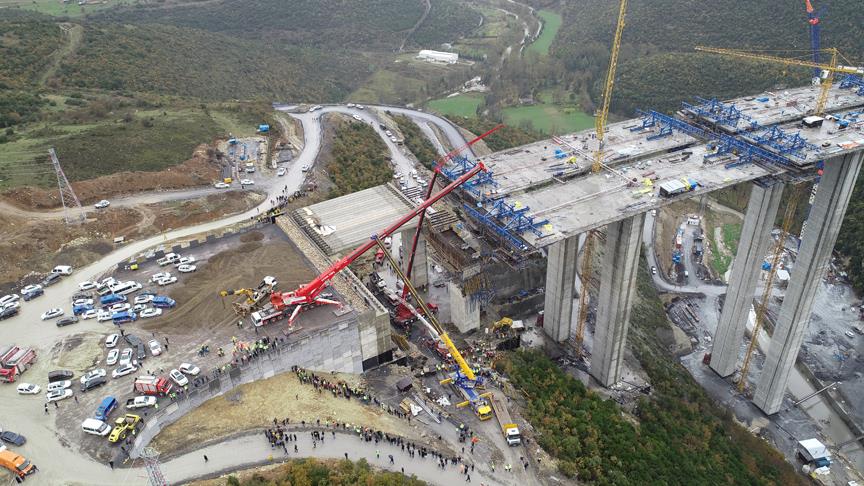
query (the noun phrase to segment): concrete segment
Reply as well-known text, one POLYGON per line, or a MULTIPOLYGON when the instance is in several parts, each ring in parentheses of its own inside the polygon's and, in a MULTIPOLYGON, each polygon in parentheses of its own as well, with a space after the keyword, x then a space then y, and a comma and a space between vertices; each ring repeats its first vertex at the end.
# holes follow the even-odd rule
POLYGON ((572 326, 573 299, 576 275, 576 263, 579 238, 576 236, 564 239, 550 246, 548 251, 545 293, 545 311, 543 328, 546 334, 557 342, 563 342, 569 338, 572 326))
POLYGON ((729 285, 717 329, 714 337, 710 367, 722 377, 728 376, 735 372, 737 360, 754 294, 762 263, 768 250, 770 235, 775 220, 783 190, 783 184, 770 179, 756 181, 753 185, 739 243, 738 251, 732 266, 729 285))
POLYGON ((478 301, 474 300, 469 296, 464 296, 460 286, 453 282, 448 282, 448 292, 450 299, 451 321, 457 327, 460 332, 464 333, 480 327, 480 306, 478 301))
POLYGON ((594 343, 590 374, 604 386, 610 386, 619 381, 629 323, 629 319, 633 297, 636 291, 636 280, 639 264, 642 231, 645 217, 643 213, 607 226, 607 236, 600 285, 594 343))
POLYGON ((829 264, 838 233, 860 169, 863 154, 859 152, 836 157, 825 161, 825 169, 811 209, 798 256, 780 312, 753 402, 768 415, 780 410, 787 387, 788 377, 795 363, 810 317, 816 293, 822 282, 829 264))

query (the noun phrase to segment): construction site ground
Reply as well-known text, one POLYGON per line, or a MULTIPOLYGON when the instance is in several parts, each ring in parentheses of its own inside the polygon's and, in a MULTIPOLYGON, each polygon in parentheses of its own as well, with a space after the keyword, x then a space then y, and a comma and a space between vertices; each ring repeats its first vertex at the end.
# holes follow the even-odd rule
POLYGON ((11 292, 26 284, 35 283, 42 279, 45 273, 56 265, 63 264, 78 268, 95 261, 115 248, 114 238, 123 236, 126 243, 174 228, 206 222, 245 211, 261 202, 263 196, 254 192, 229 191, 225 193, 175 201, 141 205, 134 207, 116 207, 90 213, 90 218, 85 225, 66 225, 62 218, 35 218, 30 215, 4 211, 0 216, 0 224, 4 229, 4 237, 0 243, 0 261, 5 262, 0 268, 0 294, 11 292))
MULTIPOLYGON (((187 254, 196 258, 197 272, 179 275, 173 267, 160 267, 154 262, 144 265, 137 271, 126 270, 115 272, 114 277, 125 280, 133 279, 145 285, 141 292, 150 290, 170 297, 177 302, 176 308, 165 310, 161 316, 123 325, 124 332, 138 336, 145 342, 155 338, 163 344, 163 354, 155 357, 149 353, 138 372, 116 379, 109 379, 107 384, 91 392, 81 393, 77 390, 77 378, 92 368, 104 368, 110 373, 112 367, 105 365, 106 350, 104 342, 106 335, 119 331, 110 321, 102 324, 104 331, 70 334, 55 345, 46 360, 44 356, 28 374, 44 376, 52 369, 68 369, 76 372, 73 386, 77 400, 69 399, 59 402, 56 411, 52 405, 50 412, 56 428, 68 444, 76 444, 82 451, 105 463, 115 456, 117 447, 108 443, 106 439, 82 434, 79 422, 92 414, 101 399, 107 395, 115 396, 121 404, 134 395, 132 388, 134 376, 151 373, 163 375, 183 362, 194 363, 206 373, 231 361, 232 337, 249 342, 267 335, 273 337, 280 335, 284 324, 264 327, 257 334, 247 319, 242 329, 237 327, 238 319, 231 307, 234 297, 225 298, 224 305, 218 291, 229 288, 255 287, 265 275, 275 275, 281 288, 292 289, 314 277, 310 264, 296 248, 274 225, 253 232, 231 236, 200 246, 187 254), (179 277, 178 282, 168 287, 160 287, 149 282, 150 275, 166 270, 179 277), (202 357, 197 353, 204 344, 210 346, 210 353, 202 357), (218 357, 216 351, 220 347, 226 350, 225 357, 218 357)), ((325 326, 335 318, 329 309, 320 308, 305 314, 304 329, 312 331, 317 326, 325 326)), ((41 402, 33 400, 29 406, 41 407, 41 402)), ((120 349, 127 346, 121 339, 120 349)), ((52 325, 47 322, 34 325, 52 325)))

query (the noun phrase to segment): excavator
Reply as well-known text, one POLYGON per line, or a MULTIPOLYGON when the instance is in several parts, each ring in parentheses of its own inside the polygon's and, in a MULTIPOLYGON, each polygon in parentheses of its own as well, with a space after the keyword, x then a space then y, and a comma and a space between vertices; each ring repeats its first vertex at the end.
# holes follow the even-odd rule
POLYGON ((480 420, 487 420, 493 417, 493 412, 488 400, 491 396, 491 392, 478 393, 478 390, 483 388, 483 382, 482 377, 476 375, 443 328, 410 281, 403 272, 390 253, 384 246, 379 238, 373 236, 373 242, 379 246, 379 251, 383 251, 386 258, 420 309, 416 308, 412 303, 405 299, 400 299, 402 305, 407 309, 424 325, 431 336, 443 343, 456 365, 447 378, 441 381, 442 385, 453 384, 466 400, 457 404, 457 408, 470 406, 480 420))
POLYGON ((238 295, 242 295, 247 298, 242 301, 235 302, 231 305, 238 316, 245 317, 255 310, 259 308, 266 302, 278 283, 274 276, 266 276, 261 282, 256 289, 240 288, 242 289, 229 289, 220 291, 219 294, 222 298, 229 296, 238 295))

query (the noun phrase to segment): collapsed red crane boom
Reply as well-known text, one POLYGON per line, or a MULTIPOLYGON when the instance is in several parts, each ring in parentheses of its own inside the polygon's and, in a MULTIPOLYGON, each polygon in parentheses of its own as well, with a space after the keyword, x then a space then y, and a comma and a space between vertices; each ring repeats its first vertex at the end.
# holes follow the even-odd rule
POLYGON ((335 301, 318 297, 334 276, 347 267, 360 256, 376 245, 374 238, 385 238, 389 236, 410 220, 422 213, 430 206, 448 194, 478 173, 486 170, 482 162, 478 162, 474 167, 436 194, 430 197, 403 217, 383 230, 366 242, 341 259, 333 263, 330 267, 309 283, 293 291, 284 293, 276 292, 271 293, 271 303, 277 310, 281 310, 288 306, 296 306, 289 320, 292 323, 304 305, 319 304, 340 304, 335 301))

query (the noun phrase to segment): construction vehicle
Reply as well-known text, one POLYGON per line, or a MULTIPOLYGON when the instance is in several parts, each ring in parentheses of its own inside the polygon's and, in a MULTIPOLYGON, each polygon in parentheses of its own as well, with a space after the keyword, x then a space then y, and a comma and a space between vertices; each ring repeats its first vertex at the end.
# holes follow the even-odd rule
POLYGON ((254 310, 262 307, 268 299, 278 283, 274 276, 265 276, 256 289, 240 288, 242 289, 231 289, 220 291, 220 296, 223 297, 237 295, 242 295, 246 296, 246 300, 233 303, 232 306, 235 312, 238 316, 245 317, 251 314, 254 310))
POLYGON ((37 355, 35 350, 31 348, 22 348, 14 346, 0 357, 0 381, 8 383, 14 383, 18 375, 23 373, 36 361, 37 355))
POLYGON ((518 427, 513 421, 506 406, 501 400, 501 399, 493 394, 488 398, 491 404, 504 436, 505 440, 509 446, 521 445, 521 436, 518 427))
POLYGON ((129 433, 135 430, 136 425, 141 421, 141 416, 126 413, 123 417, 118 417, 115 421, 115 425, 108 438, 109 442, 115 443, 126 438, 129 433))
POLYGON ((452 384, 465 400, 457 404, 457 408, 470 406, 480 420, 489 420, 493 414, 491 408, 486 400, 492 394, 488 392, 478 394, 477 390, 483 387, 483 379, 477 376, 442 327, 408 278, 403 272, 383 243, 381 238, 373 237, 373 241, 384 253, 386 258, 421 309, 417 310, 408 300, 402 300, 402 305, 415 315, 417 320, 422 322, 432 337, 444 344, 456 366, 440 384, 452 384))
POLYGON ((324 297, 322 293, 334 277, 367 251, 376 245, 377 238, 385 238, 391 235, 413 218, 423 213, 427 208, 482 171, 487 170, 482 162, 478 162, 474 167, 452 182, 442 190, 419 205, 407 214, 380 232, 376 237, 361 245, 350 253, 333 264, 309 283, 301 286, 291 292, 274 292, 270 293, 271 316, 269 322, 288 315, 288 325, 292 326, 300 312, 306 309, 322 305, 334 305, 341 308, 344 304, 331 298, 324 297))
POLYGON ((145 375, 137 377, 133 385, 133 391, 141 393, 145 395, 160 396, 166 396, 171 392, 172 386, 172 382, 165 377, 161 377, 145 375))
POLYGON ((21 479, 37 471, 37 467, 24 457, 9 450, 2 450, 0 453, 0 465, 10 471, 21 479))

